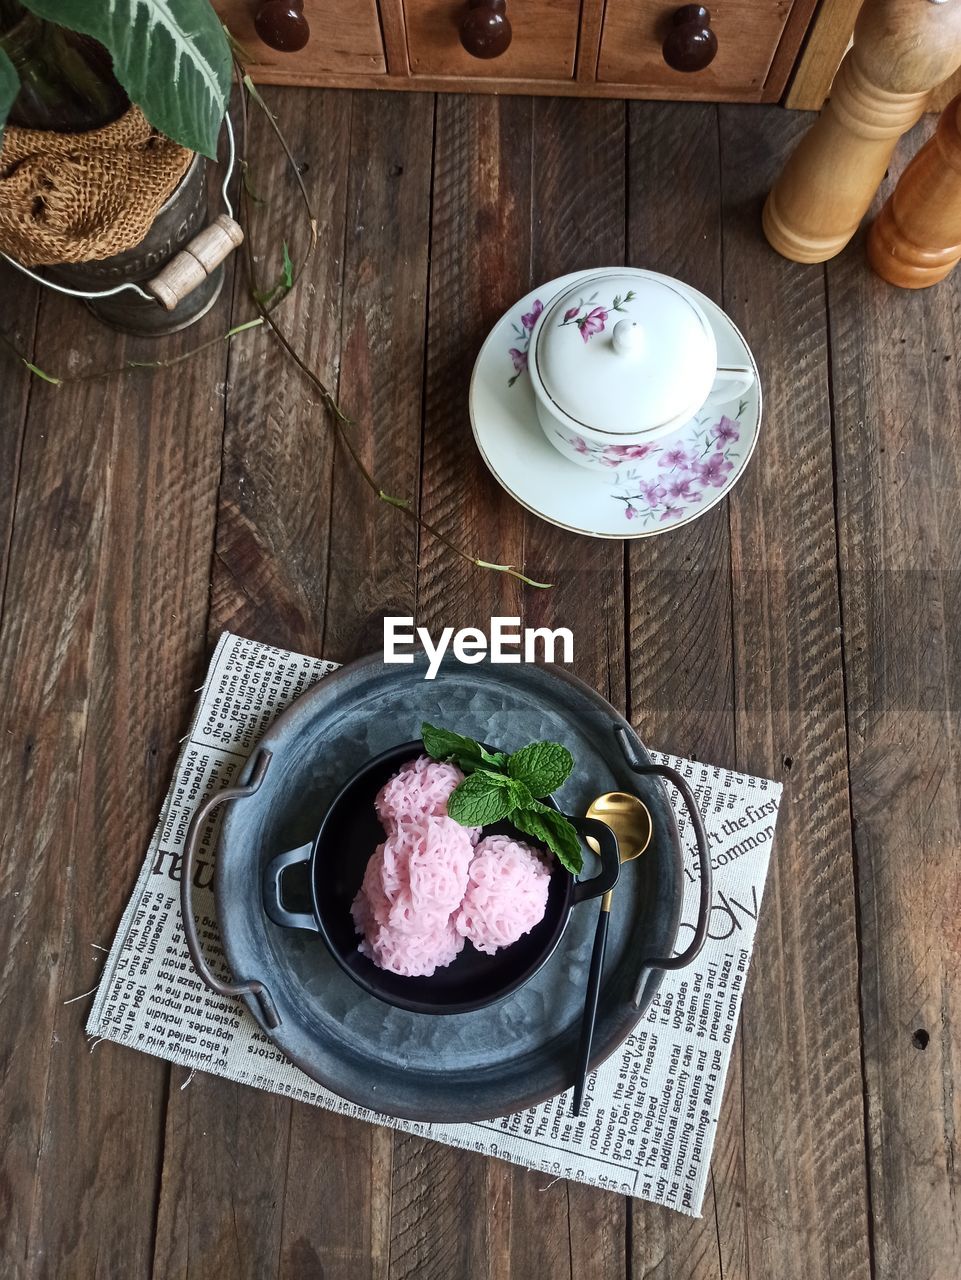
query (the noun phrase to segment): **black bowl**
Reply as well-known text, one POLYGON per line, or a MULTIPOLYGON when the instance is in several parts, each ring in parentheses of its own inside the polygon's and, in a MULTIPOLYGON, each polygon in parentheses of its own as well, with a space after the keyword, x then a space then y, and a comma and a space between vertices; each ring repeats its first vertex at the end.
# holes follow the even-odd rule
MULTIPOLYGON (((279 925, 319 932, 339 966, 366 992, 396 1007, 424 1014, 453 1014, 477 1010, 502 999, 531 979, 549 959, 560 941, 574 905, 613 889, 619 873, 619 851, 612 830, 593 819, 569 817, 582 839, 589 834, 600 849, 602 870, 594 879, 577 881, 554 857, 545 918, 517 942, 491 956, 476 950, 469 941, 451 964, 428 977, 403 977, 383 970, 360 952, 350 907, 362 883, 369 859, 385 835, 374 808, 374 798, 386 781, 406 762, 424 753, 423 743, 416 741, 402 744, 376 756, 355 773, 335 797, 312 843, 279 855, 266 866, 263 882, 264 907, 269 918, 279 925), (302 903, 308 910, 293 911, 283 904, 289 900, 285 872, 299 866, 308 872, 308 884, 301 889, 302 903)), ((484 828, 484 835, 507 834, 547 851, 545 847, 504 821, 484 828)), ((544 802, 558 809, 551 797, 544 802)))

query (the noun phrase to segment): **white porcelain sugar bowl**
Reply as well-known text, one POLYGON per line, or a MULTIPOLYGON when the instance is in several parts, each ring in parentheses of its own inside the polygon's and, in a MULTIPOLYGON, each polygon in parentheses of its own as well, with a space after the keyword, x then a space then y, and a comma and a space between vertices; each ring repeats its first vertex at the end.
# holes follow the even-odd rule
POLYGON ((728 402, 749 389, 755 378, 753 366, 741 365, 719 368, 716 340, 708 319, 690 291, 671 277, 645 270, 621 267, 601 270, 564 289, 544 306, 531 333, 528 364, 540 425, 553 446, 576 464, 610 474, 611 468, 646 455, 652 442, 683 426, 707 405, 728 402))

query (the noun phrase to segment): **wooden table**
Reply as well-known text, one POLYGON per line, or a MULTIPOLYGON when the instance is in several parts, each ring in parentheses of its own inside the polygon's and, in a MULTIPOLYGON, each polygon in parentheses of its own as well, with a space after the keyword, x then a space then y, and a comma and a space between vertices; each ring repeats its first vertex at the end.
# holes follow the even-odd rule
MULTIPOLYGON (((321 239, 306 282, 278 315, 358 419, 353 438, 387 490, 419 501, 424 516, 483 557, 518 563, 556 586, 544 593, 466 566, 392 509, 369 498, 308 389, 265 332, 247 333, 165 371, 53 386, 28 377, 5 354, 0 443, 3 610, 0 635, 2 907, 0 926, 3 1276, 491 1280, 734 1280, 947 1280, 957 1274, 961 946, 959 687, 961 668, 961 444, 956 356, 961 277, 923 294, 897 293, 868 273, 859 241, 826 268, 783 262, 760 237, 759 201, 806 118, 774 108, 291 91, 271 93, 318 207, 321 239), (784 779, 786 796, 701 1220, 332 1116, 105 1044, 91 1051, 82 1032, 91 989, 138 869, 212 641, 223 627, 341 661, 380 647, 382 614, 414 611, 424 625, 485 625, 495 612, 575 630, 575 670, 625 711, 657 747, 784 779), (574 538, 524 514, 487 475, 470 440, 465 397, 473 357, 490 322, 532 284, 571 269, 625 261, 674 273, 721 301, 751 340, 762 370, 767 415, 757 456, 730 501, 670 536, 627 544, 574 538)), ((48 373, 65 375, 185 351, 249 314, 240 274, 199 328, 156 346, 98 328, 76 305, 3 276, 3 328, 48 373)), ((261 124, 251 180, 272 199, 271 273, 297 205, 261 124)))

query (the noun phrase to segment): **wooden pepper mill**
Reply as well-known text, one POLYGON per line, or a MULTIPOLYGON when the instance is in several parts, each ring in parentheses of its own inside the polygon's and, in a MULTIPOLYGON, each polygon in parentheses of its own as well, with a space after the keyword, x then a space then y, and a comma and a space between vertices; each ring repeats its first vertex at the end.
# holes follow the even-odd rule
POLYGON ((896 187, 872 225, 867 244, 869 263, 880 276, 895 285, 906 288, 925 288, 943 279, 961 259, 961 94, 943 110, 936 133, 919 151, 903 173, 896 187))
POLYGON ((835 77, 829 102, 788 161, 764 206, 763 225, 768 242, 783 256, 801 262, 823 262, 838 253, 854 234, 883 178, 898 138, 920 118, 931 92, 961 64, 961 0, 866 0, 855 25, 854 42, 835 77))

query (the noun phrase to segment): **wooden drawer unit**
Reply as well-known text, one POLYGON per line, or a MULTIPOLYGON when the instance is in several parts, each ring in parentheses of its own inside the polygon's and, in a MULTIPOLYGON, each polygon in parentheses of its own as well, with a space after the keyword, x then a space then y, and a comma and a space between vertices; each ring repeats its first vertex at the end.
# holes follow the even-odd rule
POLYGON ((511 41, 505 52, 488 59, 480 59, 467 52, 461 41, 460 28, 466 14, 465 0, 403 0, 410 68, 412 75, 551 80, 572 79, 574 74, 581 0, 508 0, 506 7, 512 31, 511 41))
MULTIPOLYGON (((254 19, 268 0, 212 0, 224 20, 246 51, 254 78, 266 83, 328 86, 729 101, 774 101, 781 96, 818 0, 719 0, 710 6, 710 29, 717 41, 716 55, 703 69, 688 73, 669 67, 662 49, 679 7, 668 0, 302 0, 303 17, 311 29, 306 45, 293 53, 270 47, 258 37, 254 19), (472 56, 478 49, 486 40, 488 57, 472 56)), ((283 14, 288 2, 273 0, 272 11, 283 14)))
POLYGON ((250 69, 255 79, 264 83, 323 84, 337 77, 383 75, 387 71, 377 0, 305 0, 304 10, 310 24, 310 39, 304 48, 295 52, 274 50, 263 43, 257 36, 253 20, 262 4, 257 0, 213 0, 214 6, 248 56, 250 69))
POLYGON ((601 83, 628 84, 660 91, 659 95, 683 98, 696 97, 710 100, 731 97, 747 100, 760 99, 792 6, 789 0, 723 0, 709 5, 710 27, 717 40, 717 53, 708 66, 693 73, 672 69, 664 59, 663 44, 679 6, 663 0, 606 0, 596 79, 601 83))

